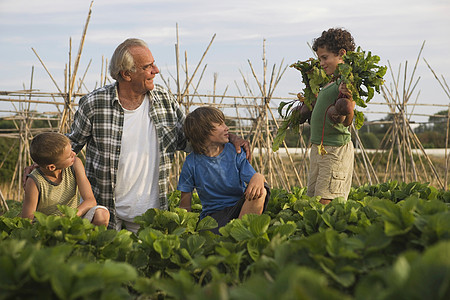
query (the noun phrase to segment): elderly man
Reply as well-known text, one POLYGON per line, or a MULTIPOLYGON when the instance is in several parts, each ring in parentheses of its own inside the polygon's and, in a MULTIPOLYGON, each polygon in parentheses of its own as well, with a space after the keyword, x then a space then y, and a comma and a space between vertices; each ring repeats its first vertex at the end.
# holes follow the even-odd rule
MULTIPOLYGON (((159 71, 152 54, 145 42, 139 39, 127 39, 117 47, 110 61, 110 75, 116 82, 98 89, 81 98, 72 126, 72 131, 68 136, 72 142, 73 151, 78 152, 86 145, 86 171, 98 204, 108 207, 111 216, 109 227, 119 230, 124 226, 135 233, 140 226, 133 222, 134 218, 151 208, 168 209, 167 197, 169 173, 176 150, 190 151, 190 146, 185 137, 182 129, 185 117, 174 96, 153 81, 159 71)), ((249 143, 239 137, 230 134, 230 139, 239 153, 242 145, 250 158, 249 143)))

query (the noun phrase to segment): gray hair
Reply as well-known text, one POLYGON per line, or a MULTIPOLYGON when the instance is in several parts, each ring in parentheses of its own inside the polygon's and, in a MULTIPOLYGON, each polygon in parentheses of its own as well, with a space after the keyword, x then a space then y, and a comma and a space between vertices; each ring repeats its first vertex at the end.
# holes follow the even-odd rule
POLYGON ((143 40, 135 38, 129 38, 120 44, 115 50, 111 58, 109 69, 110 75, 113 79, 117 80, 121 80, 123 78, 120 74, 121 71, 128 71, 135 72, 135 63, 133 57, 129 51, 130 47, 139 46, 148 48, 148 46, 143 40))

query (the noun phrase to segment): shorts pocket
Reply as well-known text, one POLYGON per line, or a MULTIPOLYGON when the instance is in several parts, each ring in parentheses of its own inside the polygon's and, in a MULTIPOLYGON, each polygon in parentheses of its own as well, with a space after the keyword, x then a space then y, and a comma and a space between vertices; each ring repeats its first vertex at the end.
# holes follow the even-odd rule
POLYGON ((348 175, 344 172, 336 171, 332 171, 332 176, 330 184, 330 192, 334 194, 338 194, 342 193, 344 188, 347 176, 348 175))

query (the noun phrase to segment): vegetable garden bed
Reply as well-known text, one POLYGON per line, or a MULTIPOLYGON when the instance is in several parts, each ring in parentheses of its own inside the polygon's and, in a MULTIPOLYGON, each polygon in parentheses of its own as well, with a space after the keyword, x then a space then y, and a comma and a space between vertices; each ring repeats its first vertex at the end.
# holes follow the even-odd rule
POLYGON ((194 198, 194 212, 190 213, 178 208, 179 193, 171 193, 169 211, 150 210, 136 220, 142 225, 137 235, 124 230, 118 232, 94 226, 76 216, 74 211, 66 207, 61 208, 66 214, 65 218, 37 214, 36 223, 16 217, 21 208, 19 202, 9 201, 10 211, 0 217, 0 299, 334 299, 450 299, 450 193, 421 183, 400 183, 394 181, 376 185, 367 185, 352 189, 348 202, 338 198, 325 207, 315 198, 306 197, 304 189, 296 188, 292 192, 273 190, 267 212, 260 216, 249 215, 240 220, 234 220, 221 230, 222 236, 215 235, 206 230, 216 224, 210 217, 198 222, 199 202, 194 198))

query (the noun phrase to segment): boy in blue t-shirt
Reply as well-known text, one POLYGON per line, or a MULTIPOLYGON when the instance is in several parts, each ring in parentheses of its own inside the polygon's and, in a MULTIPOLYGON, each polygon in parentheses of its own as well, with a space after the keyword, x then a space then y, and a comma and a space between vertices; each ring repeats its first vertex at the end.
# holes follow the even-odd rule
POLYGON ((212 217, 218 222, 218 228, 211 231, 218 234, 218 229, 228 223, 232 219, 239 218, 248 213, 261 214, 266 208, 270 192, 263 175, 255 171, 246 158, 244 150, 237 154, 234 145, 229 144, 228 128, 225 124, 224 114, 218 109, 211 107, 200 107, 187 115, 184 126, 185 135, 192 145, 194 152, 187 156, 180 175, 177 189, 181 191, 180 207, 191 211, 192 193, 195 187, 202 205, 201 219, 208 215, 212 217))

